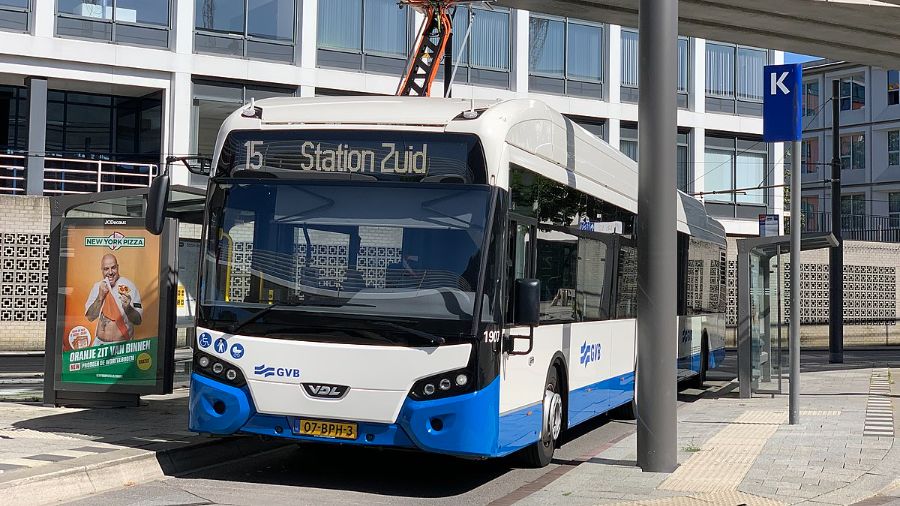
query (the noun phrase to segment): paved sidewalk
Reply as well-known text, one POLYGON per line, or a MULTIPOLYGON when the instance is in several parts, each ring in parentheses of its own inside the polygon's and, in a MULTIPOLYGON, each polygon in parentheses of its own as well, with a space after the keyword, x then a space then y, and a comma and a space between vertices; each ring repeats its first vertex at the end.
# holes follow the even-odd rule
POLYGON ((787 386, 784 395, 737 399, 735 383, 720 382, 721 388, 678 410, 678 469, 672 473, 643 473, 636 465, 636 438, 633 434, 576 467, 518 504, 564 504, 568 506, 587 504, 707 505, 712 504, 850 504, 868 499, 867 504, 885 504, 900 497, 900 450, 894 430, 900 405, 900 355, 892 351, 876 363, 850 360, 842 365, 828 365, 824 355, 809 357, 804 353, 804 371, 801 376, 801 424, 787 424, 787 386))
POLYGON ((49 504, 193 471, 214 464, 279 448, 282 443, 261 441, 254 438, 216 438, 198 435, 187 430, 187 389, 181 388, 167 396, 143 396, 144 406, 129 408, 94 409, 58 408, 44 407, 36 403, 0 402, 0 503, 5 506, 49 504))
POLYGON ((136 408, 90 409, 44 407, 36 403, 0 403, 0 479, 8 477, 8 473, 21 469, 34 468, 85 456, 106 453, 125 448, 139 448, 150 450, 175 447, 189 443, 198 436, 187 430, 187 389, 179 389, 173 394, 162 396, 145 396, 147 405, 136 408))

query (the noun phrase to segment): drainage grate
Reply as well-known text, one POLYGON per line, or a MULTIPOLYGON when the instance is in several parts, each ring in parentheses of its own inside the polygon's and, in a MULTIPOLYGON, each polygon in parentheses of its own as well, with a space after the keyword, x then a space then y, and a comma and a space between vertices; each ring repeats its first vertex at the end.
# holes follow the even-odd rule
POLYGON ((877 369, 872 372, 867 403, 865 423, 863 436, 894 437, 893 409, 891 398, 891 386, 887 369, 877 369))

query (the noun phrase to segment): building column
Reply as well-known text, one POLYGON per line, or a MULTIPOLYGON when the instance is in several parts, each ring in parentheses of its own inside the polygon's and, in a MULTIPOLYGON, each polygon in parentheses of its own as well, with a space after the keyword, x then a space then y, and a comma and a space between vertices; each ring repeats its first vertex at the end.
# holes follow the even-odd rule
POLYGON ((54 34, 56 7, 56 0, 32 0, 32 11, 30 17, 32 25, 32 33, 37 37, 52 38, 54 34))
MULTIPOLYGON (((162 134, 168 145, 165 151, 166 155, 183 156, 195 153, 193 143, 196 137, 196 125, 192 117, 192 82, 190 73, 179 72, 173 73, 164 100, 165 104, 163 126, 168 130, 162 134)), ((188 185, 190 181, 190 174, 182 164, 174 164, 170 175, 172 184, 188 185)))
POLYGON ((700 114, 705 114, 705 79, 706 75, 705 60, 705 39, 692 38, 689 45, 691 65, 691 72, 689 82, 688 106, 690 111, 700 114))
MULTIPOLYGON (((705 163, 705 128, 701 127, 696 127, 692 129, 692 136, 690 140, 691 159, 690 162, 694 172, 689 176, 693 182, 693 193, 705 192, 704 175, 707 169, 705 163)), ((702 195, 699 199, 703 200, 702 195)))
POLYGON ((171 46, 176 54, 193 54, 193 46, 195 19, 195 2, 185 1, 179 1, 172 4, 174 10, 172 32, 173 32, 171 46))
POLYGON ((303 1, 300 5, 301 10, 300 12, 299 47, 300 51, 299 64, 301 68, 308 69, 315 69, 316 67, 318 1, 313 0, 311 1, 303 1))
POLYGON ((28 124, 28 153, 26 161, 26 194, 31 195, 43 195, 44 185, 44 164, 46 145, 46 133, 48 86, 47 77, 28 77, 25 82, 29 91, 28 124))
POLYGON ((511 90, 516 92, 517 96, 523 97, 527 96, 529 88, 529 31, 530 15, 529 11, 517 10, 512 11, 512 66, 511 70, 512 74, 511 90))
POLYGON ((621 120, 617 118, 609 118, 607 121, 607 141, 609 145, 616 149, 620 149, 620 136, 621 120))
MULTIPOLYGON (((621 101, 621 95, 620 91, 621 85, 621 26, 609 24, 607 27, 606 45, 608 46, 606 76, 604 93, 607 100, 610 104, 619 104, 621 101)), ((614 145, 610 139, 610 144, 618 148, 618 138, 614 145)))

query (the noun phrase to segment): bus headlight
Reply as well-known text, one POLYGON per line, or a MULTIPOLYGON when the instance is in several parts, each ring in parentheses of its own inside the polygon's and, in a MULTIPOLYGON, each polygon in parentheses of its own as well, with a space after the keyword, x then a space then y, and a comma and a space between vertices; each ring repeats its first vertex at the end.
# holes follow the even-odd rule
POLYGON ((214 357, 198 350, 194 352, 193 372, 238 387, 246 386, 246 381, 240 370, 232 364, 218 357, 214 357))
POLYGON ((410 397, 417 400, 428 400, 462 394, 473 390, 474 385, 467 370, 463 369, 443 373, 421 379, 414 384, 409 394, 410 397))

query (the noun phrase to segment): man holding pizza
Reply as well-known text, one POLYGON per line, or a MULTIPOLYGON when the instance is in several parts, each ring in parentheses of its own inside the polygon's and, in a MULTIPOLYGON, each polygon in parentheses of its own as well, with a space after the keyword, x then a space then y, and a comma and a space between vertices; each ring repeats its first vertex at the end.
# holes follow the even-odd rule
POLYGON ((111 342, 124 341, 134 339, 134 326, 141 324, 143 311, 140 295, 136 286, 132 281, 119 275, 119 268, 117 258, 112 254, 105 254, 101 260, 101 266, 102 279, 94 284, 85 304, 86 311, 85 315, 89 321, 99 320, 97 326, 92 346, 111 342))

